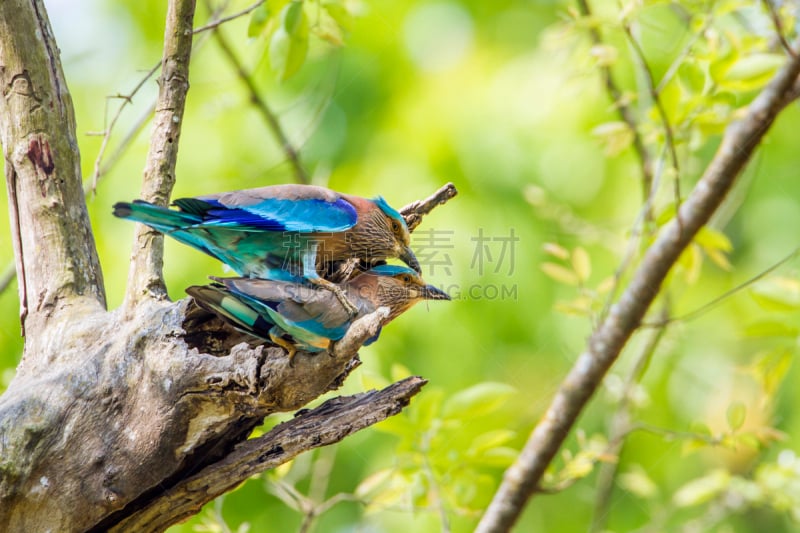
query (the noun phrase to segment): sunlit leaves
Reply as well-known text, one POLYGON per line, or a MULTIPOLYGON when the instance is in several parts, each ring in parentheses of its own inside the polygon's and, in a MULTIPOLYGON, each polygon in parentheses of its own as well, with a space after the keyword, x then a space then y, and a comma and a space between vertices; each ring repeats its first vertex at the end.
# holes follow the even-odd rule
POLYGON ((578 449, 575 453, 568 449, 562 450, 561 457, 564 465, 558 470, 551 468, 545 476, 543 486, 544 490, 556 491, 565 489, 575 482, 591 474, 598 462, 615 462, 617 457, 609 453, 609 445, 606 437, 600 434, 595 434, 588 438, 580 429, 577 434, 578 440, 578 449))
POLYGON ((629 148, 634 138, 634 133, 626 123, 622 121, 611 121, 599 125, 594 128, 591 133, 603 143, 605 154, 610 157, 616 156, 629 148))
POLYGON ((800 281, 793 278, 775 276, 764 280, 752 287, 751 295, 758 305, 767 311, 780 312, 796 311, 800 309, 800 281))
POLYGON ((750 373, 761 386, 768 397, 772 398, 777 392, 779 386, 783 382, 792 363, 794 355, 791 349, 784 347, 779 347, 775 349, 759 355, 748 369, 750 373))
POLYGON ((673 496, 673 501, 677 507, 684 507, 693 506, 705 503, 711 500, 727 489, 730 483, 731 475, 726 471, 721 469, 717 469, 704 476, 695 479, 687 483, 676 492, 673 496))
POLYGON ((729 67, 717 72, 719 77, 718 82, 721 88, 737 92, 753 91, 761 87, 771 78, 774 73, 786 60, 783 54, 755 53, 737 58, 729 67))
POLYGON ((297 72, 304 62, 308 51, 308 23, 302 1, 292 1, 283 8, 280 15, 281 23, 273 34, 270 41, 269 54, 271 64, 281 80, 285 80, 297 72))
POLYGON ((656 497, 659 492, 658 487, 641 465, 636 464, 631 466, 624 472, 619 475, 618 483, 623 488, 637 497, 643 499, 648 499, 656 497))
POLYGON ((404 412, 377 425, 376 429, 389 433, 399 438, 393 466, 380 470, 367 478, 356 488, 356 494, 367 502, 369 512, 392 506, 401 506, 415 508, 433 508, 442 505, 458 513, 475 511, 490 495, 495 482, 483 469, 507 468, 517 456, 517 450, 509 444, 517 437, 516 432, 502 425, 503 416, 499 416, 515 392, 510 386, 501 383, 483 382, 456 393, 447 398, 440 389, 426 389, 404 412))
POLYGON ((545 275, 560 284, 577 288, 579 294, 570 301, 561 301, 556 304, 556 309, 564 313, 584 316, 588 316, 598 309, 603 303, 602 297, 611 289, 613 282, 610 278, 605 279, 593 289, 588 286, 592 272, 592 263, 590 255, 585 248, 579 246, 570 251, 555 243, 545 243, 542 248, 551 260, 540 263, 540 268, 545 275))
POLYGON ((484 382, 471 387, 453 395, 445 402, 442 415, 446 418, 460 418, 481 416, 493 412, 509 398, 515 391, 510 385, 503 383, 484 382))
POLYGON ((780 513, 785 513, 794 521, 800 520, 800 462, 792 450, 782 450, 775 462, 766 462, 758 466, 752 476, 738 476, 721 469, 715 469, 684 484, 673 496, 673 502, 676 506, 685 508, 719 502, 722 508, 734 506, 731 511, 740 512, 748 508, 771 508, 780 513))
POLYGON ((728 408, 726 414, 727 420, 729 427, 732 431, 736 431, 740 429, 744 423, 747 411, 746 406, 741 402, 733 402, 728 408))
POLYGON ((313 35, 333 46, 341 46, 352 25, 352 14, 340 0, 274 0, 259 6, 251 15, 248 31, 249 37, 264 37, 268 43, 267 50, 270 64, 280 80, 286 80, 296 74, 306 61, 309 53, 310 37, 313 35))

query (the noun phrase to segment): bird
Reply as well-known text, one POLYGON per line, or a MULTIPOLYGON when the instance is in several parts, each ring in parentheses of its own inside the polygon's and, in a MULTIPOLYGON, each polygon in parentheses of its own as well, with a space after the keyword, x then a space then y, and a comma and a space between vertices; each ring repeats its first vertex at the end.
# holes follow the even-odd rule
MULTIPOLYGON (((205 286, 191 286, 185 290, 203 308, 217 315, 236 328, 249 334, 269 341, 286 349, 291 363, 297 350, 315 353, 330 350, 332 343, 342 338, 354 320, 385 306, 390 310, 384 325, 398 316, 418 302, 424 300, 450 300, 449 294, 434 286, 426 283, 417 272, 405 266, 383 264, 361 273, 340 285, 344 293, 359 311, 353 318, 330 291, 321 291, 311 284, 249 278, 210 278, 216 282, 205 286)), ((373 343, 380 334, 380 329, 374 337, 367 340, 364 345, 373 343)))
POLYGON ((353 316, 358 310, 345 299, 337 286, 318 274, 333 261, 358 260, 368 265, 389 258, 398 258, 417 272, 422 272, 419 263, 410 246, 410 234, 404 218, 381 197, 368 199, 312 185, 286 184, 178 199, 172 203, 177 209, 158 206, 142 200, 114 203, 113 214, 118 217, 140 222, 214 257, 229 266, 238 276, 295 282, 309 281, 333 291, 353 316))

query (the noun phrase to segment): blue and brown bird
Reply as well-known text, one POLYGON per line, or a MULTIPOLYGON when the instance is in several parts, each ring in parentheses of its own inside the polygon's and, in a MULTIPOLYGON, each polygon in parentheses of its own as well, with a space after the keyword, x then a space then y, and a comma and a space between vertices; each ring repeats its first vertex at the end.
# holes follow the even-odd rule
MULTIPOLYGON (((212 278, 217 284, 190 287, 185 290, 203 308, 216 314, 238 329, 255 336, 271 341, 287 350, 291 361, 296 351, 320 352, 329 350, 332 342, 341 339, 355 319, 375 311, 380 307, 388 307, 389 313, 384 325, 421 300, 451 300, 445 292, 424 282, 417 272, 404 266, 380 265, 360 274, 340 285, 343 292, 359 311, 353 318, 332 292, 307 284, 248 278, 212 278)), ((367 345, 377 340, 380 331, 364 344, 367 345)))
POLYGON ((332 290, 353 315, 356 309, 343 299, 336 286, 319 276, 325 265, 336 261, 361 260, 368 264, 389 258, 399 258, 419 273, 420 266, 409 244, 410 234, 404 218, 381 198, 369 199, 337 192, 322 187, 307 185, 277 185, 175 200, 176 210, 137 200, 131 203, 119 202, 113 206, 115 216, 140 222, 218 259, 229 266, 240 276, 297 282, 307 280, 332 290))

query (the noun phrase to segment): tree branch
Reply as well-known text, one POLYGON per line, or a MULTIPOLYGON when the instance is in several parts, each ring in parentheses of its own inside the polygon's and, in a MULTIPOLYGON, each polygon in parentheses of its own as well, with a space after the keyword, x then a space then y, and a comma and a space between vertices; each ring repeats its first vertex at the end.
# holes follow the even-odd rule
POLYGON ((102 275, 81 187, 80 159, 77 150, 74 113, 61 65, 57 47, 42 1, 9 0, 0 4, 0 79, 3 95, 0 99, 0 141, 3 145, 17 271, 20 277, 19 288, 23 329, 44 328, 45 322, 68 306, 73 314, 84 304, 86 312, 99 310, 106 305, 102 275), (47 239, 47 246, 42 246, 42 239, 47 239))
MULTIPOLYGON (((167 205, 175 180, 175 168, 186 97, 189 86, 189 63, 192 47, 192 30, 195 7, 195 0, 171 0, 168 7, 161 75, 159 79, 160 88, 154 120, 154 129, 144 171, 141 198, 159 205, 167 205)), ((126 296, 126 308, 146 297, 165 298, 167 294, 163 279, 163 235, 139 223, 134 234, 134 242, 126 296)))
POLYGON ((372 391, 329 400, 313 410, 300 412, 295 418, 279 425, 261 437, 239 443, 229 455, 172 487, 163 487, 164 494, 114 526, 110 531, 161 531, 167 527, 197 513, 204 504, 235 487, 253 475, 278 466, 306 451, 335 443, 354 433, 400 412, 427 382, 419 377, 410 377, 393 384, 380 391, 372 391))
POLYGON ((450 182, 443 186, 428 198, 413 202, 400 209, 400 212, 404 217, 410 232, 413 231, 422 221, 423 217, 430 213, 436 207, 444 204, 458 194, 458 192, 454 184, 450 182))
MULTIPOLYGON (((547 466, 557 452, 580 413, 600 383, 605 374, 643 318, 657 294, 664 279, 684 249, 719 206, 779 112, 788 102, 787 95, 791 92, 800 72, 800 61, 795 53, 750 105, 742 120, 729 125, 715 156, 673 220, 666 226, 646 253, 630 284, 588 341, 588 345, 564 380, 542 419, 530 436, 518 459, 506 472, 502 483, 476 530, 481 533, 509 531, 538 485, 547 466)), ((800 47, 800 40, 794 46, 800 47)))

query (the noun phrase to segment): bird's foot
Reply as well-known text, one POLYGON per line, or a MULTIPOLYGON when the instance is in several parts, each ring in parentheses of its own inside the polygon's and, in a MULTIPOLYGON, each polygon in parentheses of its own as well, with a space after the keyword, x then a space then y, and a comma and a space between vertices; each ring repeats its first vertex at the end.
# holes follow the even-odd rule
POLYGON ((351 319, 356 317, 358 313, 358 310, 352 302, 347 297, 343 290, 337 285, 329 281, 322 278, 312 278, 308 280, 320 286, 324 287, 334 293, 334 294, 349 314, 351 319))
POLYGON ((283 348, 288 352, 289 363, 291 367, 294 367, 294 357, 297 353, 297 349, 294 345, 277 334, 270 332, 269 334, 271 342, 278 346, 283 348))

